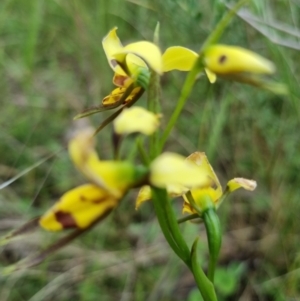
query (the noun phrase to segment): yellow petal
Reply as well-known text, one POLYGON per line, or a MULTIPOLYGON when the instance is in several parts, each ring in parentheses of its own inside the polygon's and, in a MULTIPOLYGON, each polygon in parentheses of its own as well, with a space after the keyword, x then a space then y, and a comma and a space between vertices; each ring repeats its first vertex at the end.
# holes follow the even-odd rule
POLYGON ((205 68, 205 72, 208 78, 210 83, 212 84, 216 82, 217 77, 215 73, 211 72, 209 69, 205 68))
POLYGON ((146 135, 150 135, 154 133, 157 129, 159 125, 159 115, 153 113, 141 107, 136 107, 136 106, 128 109, 124 109, 120 115, 114 120, 114 129, 117 134, 121 135, 133 133, 138 132, 146 135))
POLYGON ((240 188, 243 188, 250 191, 256 190, 255 189, 257 185, 256 181, 242 178, 235 178, 231 180, 227 183, 227 186, 230 192, 232 192, 240 188))
MULTIPOLYGON (((196 165, 202 173, 206 176, 209 181, 207 181, 207 185, 203 185, 202 187, 193 189, 191 191, 192 196, 199 208, 203 207, 202 206, 202 198, 205 196, 209 196, 211 200, 212 200, 215 204, 222 194, 222 188, 220 183, 215 173, 206 156, 204 152, 195 152, 185 159, 196 165)), ((189 203, 189 202, 185 195, 184 198, 183 212, 196 213, 196 212, 189 203)))
POLYGON ((140 205, 144 202, 150 200, 152 197, 151 191, 151 187, 147 185, 144 185, 140 190, 136 199, 135 208, 136 210, 139 209, 140 205))
POLYGON ((187 160, 194 163, 199 169, 202 173, 206 175, 209 180, 208 182, 208 186, 202 188, 206 188, 208 187, 212 188, 216 195, 215 194, 214 200, 222 195, 222 188, 218 178, 215 173, 211 165, 210 164, 206 155, 204 152, 195 152, 185 159, 187 160))
POLYGON ((139 41, 141 42, 137 42, 129 44, 123 48, 124 49, 117 52, 112 56, 117 60, 118 63, 123 64, 128 63, 128 60, 126 63, 126 58, 128 54, 133 54, 137 56, 147 63, 147 65, 159 74, 162 74, 162 58, 160 50, 156 45, 150 42, 146 41, 139 41))
POLYGON ((223 75, 242 72, 247 72, 263 74, 270 74, 274 72, 275 68, 274 64, 270 61, 253 52, 243 48, 234 46, 220 45, 214 45, 209 47, 205 50, 204 57, 204 63, 207 68, 211 71, 217 74, 223 74, 223 75))
POLYGON ((167 72, 173 70, 187 71, 191 70, 194 64, 198 57, 198 54, 190 49, 179 46, 175 46, 167 48, 162 57, 163 65, 163 72, 167 72))
POLYGON ((83 229, 89 226, 97 220, 105 217, 118 203, 117 199, 108 194, 106 191, 92 184, 87 184, 78 187, 65 193, 57 203, 47 212, 42 216, 39 222, 41 227, 50 231, 57 231, 68 228, 78 228, 83 229))
POLYGON ((116 61, 113 55, 118 52, 122 51, 123 47, 123 46, 116 32, 117 31, 117 27, 115 27, 103 38, 102 42, 103 48, 107 58, 109 64, 113 70, 117 73, 121 75, 126 75, 124 71, 118 66, 116 61))
POLYGON ((100 161, 94 149, 94 140, 89 129, 81 132, 69 141, 69 152, 72 159, 78 169, 92 182, 103 189, 109 191, 110 194, 120 198, 130 186, 135 182, 136 178, 135 168, 130 162, 122 161, 100 161))
POLYGON ((95 143, 93 135, 94 133, 94 129, 90 127, 89 127, 78 132, 73 139, 70 140, 68 148, 69 149, 69 153, 76 167, 84 173, 83 169, 84 169, 87 164, 88 161, 92 162, 91 163, 99 161, 99 158, 95 150, 95 143))
POLYGON ((165 188, 169 185, 181 185, 187 188, 199 187, 200 186, 207 185, 208 180, 206 174, 204 173, 194 164, 184 159, 184 157, 174 153, 170 153, 166 152, 161 155, 155 159, 152 163, 150 167, 151 170, 150 179, 151 184, 158 187, 165 188))

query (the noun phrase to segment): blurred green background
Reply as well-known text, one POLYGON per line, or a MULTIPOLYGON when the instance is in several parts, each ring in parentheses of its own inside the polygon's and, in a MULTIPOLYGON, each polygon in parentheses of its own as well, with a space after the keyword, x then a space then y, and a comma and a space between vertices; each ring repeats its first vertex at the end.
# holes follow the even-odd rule
MULTIPOLYGON (((103 52, 101 41, 110 29, 117 25, 119 35, 124 43, 143 39, 152 40, 156 21, 160 22, 161 49, 174 45, 181 45, 197 51, 214 26, 215 21, 225 8, 214 1, 178 0, 74 0, 70 1, 56 0, 0 0, 0 98, 1 108, 0 127, 0 178, 3 183, 28 168, 33 168, 0 192, 0 234, 4 234, 47 209, 66 191, 85 181, 72 165, 64 148, 73 130, 89 124, 98 125, 111 113, 103 113, 78 121, 73 121, 73 117, 84 108, 98 104, 112 89, 112 74, 103 52), (39 165, 39 161, 56 152, 59 153, 39 165)), ((289 96, 279 96, 247 86, 218 79, 216 84, 210 85, 204 76, 198 80, 165 149, 187 155, 197 150, 206 152, 223 185, 231 178, 239 176, 255 179, 259 184, 255 193, 237 192, 219 209, 224 237, 216 283, 220 300, 300 300, 299 243, 300 182, 299 87, 300 59, 300 2, 296 0, 253 0, 233 21, 222 38, 221 43, 238 45, 251 49, 274 61, 277 67, 276 80, 285 83, 291 92, 289 96)), ((76 300, 89 301, 140 300, 155 301, 200 300, 191 274, 172 252, 161 234, 150 202, 144 205, 138 213, 134 209, 134 201, 137 191, 133 191, 111 216, 93 230, 47 260, 39 266, 4 277, 0 275, 0 301, 76 300)), ((0 249, 0 266, 7 266, 45 247, 59 236, 39 231, 0 249)), ((173 72, 164 75, 162 79, 163 127, 176 104, 185 77, 183 73, 173 72)), ((203 242, 201 256, 204 266, 207 259, 205 234, 203 226, 188 223, 182 228, 190 244, 198 234, 203 242)), ((111 159, 111 126, 98 135, 98 150, 102 158, 111 159)), ((181 201, 176 201, 175 206, 180 217, 181 201)), ((145 105, 145 97, 138 104, 145 105)))

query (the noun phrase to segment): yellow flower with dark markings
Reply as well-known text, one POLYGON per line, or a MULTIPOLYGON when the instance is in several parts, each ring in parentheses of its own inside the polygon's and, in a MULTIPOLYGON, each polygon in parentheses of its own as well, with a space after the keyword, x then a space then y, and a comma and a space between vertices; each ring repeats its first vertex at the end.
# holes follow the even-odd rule
POLYGON ((141 97, 141 91, 147 87, 150 75, 149 68, 160 74, 173 70, 188 71, 191 69, 195 60, 193 52, 187 48, 176 46, 168 48, 162 56, 160 49, 153 43, 146 41, 140 41, 123 46, 116 32, 118 27, 115 27, 105 36, 102 42, 103 47, 109 64, 115 73, 113 80, 113 82, 118 88, 114 89, 111 94, 105 97, 102 102, 103 106, 113 106, 114 103, 120 105, 118 102, 121 98, 129 86, 134 83, 135 87, 123 102, 126 103, 130 102, 137 97, 141 97))
POLYGON ((223 76, 240 73, 267 74, 271 74, 275 72, 275 66, 272 62, 253 52, 249 50, 245 49, 241 47, 225 45, 217 44, 218 45, 213 45, 205 49, 203 56, 203 62, 206 68, 215 74, 223 76))
POLYGON ((100 218, 103 218, 111 212, 118 204, 119 199, 113 196, 105 190, 93 184, 85 184, 69 191, 63 195, 57 203, 45 214, 40 218, 40 225, 45 229, 51 231, 58 231, 69 228, 77 228, 84 229, 100 218))
MULTIPOLYGON (((202 61, 205 68, 205 72, 210 82, 215 83, 217 76, 230 77, 235 80, 239 80, 238 75, 242 73, 259 74, 271 74, 275 72, 275 66, 272 62, 253 52, 241 47, 217 44, 207 47, 202 55, 202 61)), ((174 61, 176 61, 177 66, 180 66, 182 71, 189 71, 193 66, 199 56, 196 52, 179 46, 175 46, 167 49, 163 56, 163 61, 168 60, 163 64, 164 68, 164 71, 172 70, 174 61)))
POLYGON ((143 169, 140 169, 129 162, 121 161, 101 161, 98 156, 94 148, 93 130, 89 129, 81 132, 73 139, 69 142, 69 152, 72 159, 77 168, 88 178, 91 183, 80 186, 65 193, 53 207, 41 217, 39 223, 44 229, 52 231, 58 231, 67 228, 76 228, 83 229, 102 219, 114 209, 131 186, 145 176, 143 169))

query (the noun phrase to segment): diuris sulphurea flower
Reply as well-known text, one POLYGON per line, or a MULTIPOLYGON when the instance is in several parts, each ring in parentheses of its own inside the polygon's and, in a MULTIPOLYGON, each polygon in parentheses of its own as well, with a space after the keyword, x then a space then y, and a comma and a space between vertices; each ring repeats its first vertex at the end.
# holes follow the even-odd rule
POLYGON ((139 41, 123 46, 123 45, 117 34, 117 27, 114 27, 102 40, 103 47, 108 63, 114 72, 113 83, 116 87, 110 94, 103 98, 101 106, 88 109, 77 115, 74 119, 82 118, 95 113, 123 106, 129 106, 136 102, 141 97, 148 86, 150 77, 150 71, 152 70, 160 75, 173 70, 188 71, 192 68, 195 61, 193 51, 187 48, 179 46, 174 46, 169 48, 162 54, 158 46, 151 42, 147 41, 139 41))
MULTIPOLYGON (((183 209, 183 213, 196 213, 196 211, 185 195, 189 190, 191 194, 200 210, 204 210, 202 202, 203 197, 208 196, 212 201, 216 209, 217 209, 228 194, 240 188, 252 191, 256 188, 256 183, 255 181, 242 178, 235 178, 229 181, 224 192, 218 178, 215 173, 204 152, 195 152, 185 159, 197 168, 197 172, 201 175, 202 180, 202 184, 195 188, 190 189, 182 183, 178 187, 178 183, 166 186, 169 196, 174 197, 183 196, 184 200, 183 209)), ((151 199, 151 190, 149 186, 143 186, 141 189, 136 200, 136 210, 145 201, 151 199)), ((172 171, 172 165, 170 160, 167 164, 168 164, 173 175, 179 179, 186 176, 179 172, 172 171)), ((191 178, 194 175, 190 174, 191 178)))
POLYGON ((117 206, 128 190, 143 176, 143 172, 140 173, 140 169, 129 162, 125 161, 110 161, 100 160, 95 150, 94 146, 93 129, 88 129, 81 132, 72 139, 69 143, 69 154, 78 170, 81 171, 90 182, 89 184, 82 185, 67 192, 58 200, 59 201, 43 215, 40 220, 40 224, 44 229, 52 231, 58 231, 67 228, 85 228, 91 225, 94 221, 104 217, 117 206))

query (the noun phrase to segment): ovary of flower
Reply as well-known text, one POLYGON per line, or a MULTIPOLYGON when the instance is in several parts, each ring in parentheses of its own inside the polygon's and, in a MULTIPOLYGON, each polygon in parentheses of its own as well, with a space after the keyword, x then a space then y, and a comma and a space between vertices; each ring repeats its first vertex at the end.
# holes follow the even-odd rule
POLYGON ((124 109, 120 115, 114 120, 114 129, 117 134, 121 135, 133 133, 138 132, 147 135, 152 135, 156 131, 159 126, 160 115, 151 112, 141 107, 136 106, 128 109, 124 109))
POLYGON ((173 153, 166 152, 161 155, 155 159, 152 163, 150 167, 150 183, 155 186, 162 188, 166 188, 171 185, 173 185, 176 187, 182 187, 182 191, 188 189, 195 187, 200 187, 207 184, 208 180, 207 175, 197 168, 193 163, 186 161, 184 157, 180 155, 173 153))

